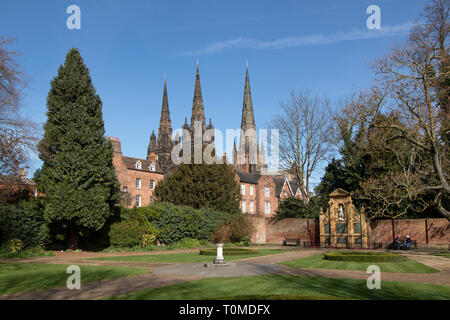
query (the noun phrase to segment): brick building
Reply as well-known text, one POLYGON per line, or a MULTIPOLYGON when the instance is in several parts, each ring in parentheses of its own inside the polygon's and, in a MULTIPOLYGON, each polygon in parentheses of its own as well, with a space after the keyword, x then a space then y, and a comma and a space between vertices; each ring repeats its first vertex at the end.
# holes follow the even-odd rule
POLYGON ((112 142, 114 154, 113 163, 116 169, 116 173, 118 180, 120 183, 120 188, 123 198, 123 205, 131 207, 137 206, 138 207, 149 205, 154 197, 154 189, 158 182, 164 179, 164 173, 158 163, 158 156, 152 152, 147 159, 142 159, 123 156, 121 150, 121 145, 118 138, 106 137, 112 142))

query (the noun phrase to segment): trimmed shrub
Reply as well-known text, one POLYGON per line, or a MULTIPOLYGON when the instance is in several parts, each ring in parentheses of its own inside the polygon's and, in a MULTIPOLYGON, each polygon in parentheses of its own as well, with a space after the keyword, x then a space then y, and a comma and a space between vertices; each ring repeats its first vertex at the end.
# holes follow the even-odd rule
POLYGON ((395 254, 384 252, 380 252, 348 251, 336 252, 329 252, 325 253, 325 259, 329 260, 338 261, 342 261, 365 262, 401 262, 405 261, 405 257, 399 254, 395 254))
POLYGON ((150 221, 159 231, 157 238, 159 242, 170 245, 179 242, 185 238, 201 240, 210 240, 215 230, 222 224, 230 224, 238 218, 240 214, 232 213, 227 213, 214 211, 210 209, 199 210, 184 206, 177 206, 167 203, 157 203, 148 207, 147 216, 150 221))
POLYGON ((31 198, 31 199, 22 201, 16 205, 6 205, 0 206, 0 244, 5 244, 12 239, 18 239, 22 241, 24 248, 32 247, 41 245, 45 245, 48 241, 48 229, 45 221, 43 217, 43 207, 40 199, 31 198))
POLYGON ((141 233, 139 225, 136 221, 125 221, 127 220, 111 225, 110 234, 109 232, 110 238, 110 242, 112 246, 117 247, 131 247, 140 245, 141 241, 141 233))

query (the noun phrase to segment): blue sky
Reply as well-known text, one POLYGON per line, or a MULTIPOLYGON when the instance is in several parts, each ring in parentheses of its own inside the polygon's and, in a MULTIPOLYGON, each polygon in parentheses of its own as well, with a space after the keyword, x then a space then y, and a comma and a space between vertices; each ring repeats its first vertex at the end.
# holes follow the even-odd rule
MULTIPOLYGON (((87 1, 44 0, 40 1, 3 0, 0 13, 0 34, 8 38, 18 37, 12 48, 23 53, 18 62, 30 80, 24 101, 26 115, 41 123, 46 121, 46 99, 51 82, 70 47, 78 47, 91 73, 94 84, 102 100, 106 134, 121 139, 123 153, 129 156, 145 157, 151 130, 157 131, 161 106, 164 72, 167 76, 169 102, 173 128, 179 128, 191 113, 196 61, 198 59, 206 115, 219 130, 240 127, 246 61, 248 61, 257 128, 265 128, 267 123, 279 110, 279 103, 288 99, 288 89, 307 89, 335 100, 351 92, 370 85, 372 77, 368 64, 372 59, 388 52, 395 41, 403 41, 413 21, 418 19, 427 1, 421 0, 399 0, 369 1, 351 0, 287 1, 283 0, 221 1, 206 0, 192 1, 105 0, 87 1), (66 8, 74 3, 81 8, 81 30, 69 30, 66 26, 66 8), (381 30, 367 30, 367 7, 374 4, 381 8, 381 30)), ((40 166, 39 161, 35 161, 31 171, 40 166)))

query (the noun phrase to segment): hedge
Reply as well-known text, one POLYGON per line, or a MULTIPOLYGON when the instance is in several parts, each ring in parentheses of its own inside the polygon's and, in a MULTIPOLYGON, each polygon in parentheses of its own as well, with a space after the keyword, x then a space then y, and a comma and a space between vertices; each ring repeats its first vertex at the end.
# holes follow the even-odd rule
POLYGON ((214 232, 220 225, 233 223, 240 215, 236 213, 230 213, 220 212, 209 209, 198 210, 187 206, 178 206, 167 203, 157 203, 146 208, 146 214, 149 220, 158 230, 157 240, 162 243, 169 245, 180 241, 185 238, 201 240, 210 240, 214 232))
POLYGON ((10 239, 20 239, 25 247, 26 248, 45 245, 48 239, 48 229, 43 216, 43 207, 40 201, 33 198, 29 200, 24 200, 15 205, 0 205, 0 245, 6 245, 10 239))
POLYGON ((347 251, 339 252, 328 252, 324 254, 326 260, 341 261, 366 262, 401 262, 405 261, 405 257, 399 254, 394 254, 385 252, 381 252, 347 251))
MULTIPOLYGON (((223 248, 223 254, 226 255, 246 255, 251 254, 258 253, 258 251, 250 249, 238 248, 223 248)), ((199 254, 202 255, 214 256, 218 253, 216 249, 202 249, 204 250, 200 250, 199 254)))

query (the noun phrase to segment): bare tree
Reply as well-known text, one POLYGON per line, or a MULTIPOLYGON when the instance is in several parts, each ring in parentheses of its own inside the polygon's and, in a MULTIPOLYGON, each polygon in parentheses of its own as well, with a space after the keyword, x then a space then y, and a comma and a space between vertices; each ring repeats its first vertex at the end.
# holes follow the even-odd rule
POLYGON ((367 181, 359 194, 368 199, 377 199, 384 202, 381 212, 389 212, 392 208, 409 207, 404 205, 406 201, 422 210, 432 205, 444 217, 450 220, 450 209, 446 206, 450 194, 449 175, 450 163, 448 158, 450 121, 449 116, 449 99, 450 73, 447 35, 449 30, 449 0, 434 0, 425 10, 426 23, 416 26, 405 43, 392 49, 391 53, 376 60, 373 65, 377 78, 377 85, 361 99, 354 101, 354 113, 359 122, 362 118, 372 127, 386 130, 380 139, 388 151, 398 159, 399 169, 386 176, 380 177, 379 181, 367 181), (383 107, 398 116, 396 121, 380 123, 375 122, 383 107), (394 149, 389 147, 391 141, 401 141, 394 149))
POLYGON ((313 96, 307 91, 300 91, 297 93, 290 89, 290 97, 288 101, 280 104, 282 113, 274 117, 270 124, 271 128, 277 128, 280 130, 279 141, 280 167, 295 177, 301 188, 305 204, 308 204, 311 195, 310 190, 310 180, 313 173, 317 171, 319 164, 326 160, 331 150, 332 146, 329 139, 330 135, 330 129, 331 109, 329 101, 325 98, 317 96, 313 96))
POLYGON ((18 53, 13 51, 9 51, 7 47, 15 39, 6 39, 0 36, 0 183, 3 187, 3 192, 15 192, 20 191, 24 173, 27 168, 27 162, 29 158, 29 151, 35 149, 36 141, 36 125, 31 121, 23 117, 21 113, 21 100, 26 82, 24 75, 20 70, 16 60, 18 53), (14 188, 8 188, 8 186, 14 186, 14 188))

